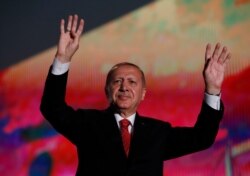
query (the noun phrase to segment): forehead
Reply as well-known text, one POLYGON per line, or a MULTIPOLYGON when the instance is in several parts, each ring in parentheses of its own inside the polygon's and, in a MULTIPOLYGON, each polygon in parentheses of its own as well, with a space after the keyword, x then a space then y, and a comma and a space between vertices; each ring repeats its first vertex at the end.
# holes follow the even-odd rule
POLYGON ((133 66, 129 65, 124 65, 120 66, 116 68, 115 67, 112 75, 112 77, 123 76, 129 76, 140 77, 142 76, 140 70, 137 68, 133 66))

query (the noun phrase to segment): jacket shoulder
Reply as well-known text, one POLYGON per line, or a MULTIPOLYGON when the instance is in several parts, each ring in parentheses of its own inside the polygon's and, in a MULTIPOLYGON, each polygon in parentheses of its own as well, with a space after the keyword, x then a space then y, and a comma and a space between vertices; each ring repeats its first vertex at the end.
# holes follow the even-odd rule
POLYGON ((157 119, 153 117, 142 116, 138 115, 138 117, 140 120, 142 122, 146 124, 149 124, 155 126, 160 126, 171 127, 171 124, 168 122, 161 120, 157 119))

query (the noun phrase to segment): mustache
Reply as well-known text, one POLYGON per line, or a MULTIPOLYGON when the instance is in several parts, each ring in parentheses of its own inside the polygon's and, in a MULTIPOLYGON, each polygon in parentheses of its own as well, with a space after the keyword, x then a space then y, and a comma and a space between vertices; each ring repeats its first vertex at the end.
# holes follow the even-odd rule
POLYGON ((126 92, 119 92, 118 91, 117 96, 120 96, 131 97, 130 93, 126 92))

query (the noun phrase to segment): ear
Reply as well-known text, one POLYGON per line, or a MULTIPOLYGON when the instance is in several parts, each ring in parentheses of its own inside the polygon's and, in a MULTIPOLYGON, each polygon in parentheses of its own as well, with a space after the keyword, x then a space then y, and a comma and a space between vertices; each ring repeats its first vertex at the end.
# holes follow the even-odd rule
POLYGON ((110 95, 110 88, 107 86, 105 86, 105 94, 108 101, 110 104, 112 101, 112 97, 110 95))
POLYGON ((107 98, 109 97, 109 93, 108 88, 106 85, 105 87, 104 91, 105 89, 105 94, 107 98))
POLYGON ((142 92, 142 96, 141 100, 144 100, 146 93, 146 88, 143 88, 142 92))

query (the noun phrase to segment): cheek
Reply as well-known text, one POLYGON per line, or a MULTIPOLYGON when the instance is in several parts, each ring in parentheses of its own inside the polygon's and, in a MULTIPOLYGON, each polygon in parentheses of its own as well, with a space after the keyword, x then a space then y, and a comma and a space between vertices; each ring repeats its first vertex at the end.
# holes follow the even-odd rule
POLYGON ((131 92, 133 96, 135 96, 139 93, 136 92, 139 92, 135 89, 131 89, 131 92))
POLYGON ((131 93, 134 98, 137 99, 141 97, 141 92, 142 94, 141 90, 137 89, 131 89, 131 93))
POLYGON ((134 94, 138 99, 143 100, 144 98, 145 93, 144 92, 144 91, 140 89, 135 91, 134 90, 134 94))
POLYGON ((118 90, 117 88, 113 87, 110 89, 110 96, 114 98, 116 97, 118 90))
POLYGON ((110 101, 114 100, 115 96, 115 89, 113 87, 109 87, 107 93, 107 97, 109 100, 110 101))

